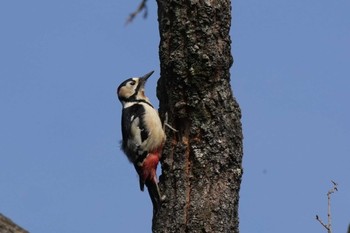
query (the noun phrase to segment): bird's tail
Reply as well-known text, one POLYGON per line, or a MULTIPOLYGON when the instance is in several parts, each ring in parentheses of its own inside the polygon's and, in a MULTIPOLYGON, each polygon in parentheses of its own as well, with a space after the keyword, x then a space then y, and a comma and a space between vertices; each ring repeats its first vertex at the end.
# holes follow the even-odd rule
POLYGON ((134 163, 134 165, 139 175, 139 183, 141 191, 144 191, 144 185, 146 185, 148 190, 149 195, 151 199, 153 205, 153 209, 154 213, 158 212, 162 202, 162 201, 166 198, 161 195, 160 190, 158 184, 156 172, 157 165, 159 161, 159 152, 155 153, 149 153, 142 163, 134 163))
POLYGON ((165 198, 165 197, 161 195, 157 180, 156 180, 155 176, 154 179, 148 180, 145 183, 147 187, 149 195, 151 199, 153 206, 153 213, 155 214, 160 208, 162 202, 165 198))

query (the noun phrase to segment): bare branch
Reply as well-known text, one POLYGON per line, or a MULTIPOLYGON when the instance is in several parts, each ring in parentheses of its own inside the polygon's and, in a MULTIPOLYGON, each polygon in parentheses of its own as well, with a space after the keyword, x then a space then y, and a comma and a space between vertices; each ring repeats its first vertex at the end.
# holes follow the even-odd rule
POLYGON ((336 191, 338 191, 337 186, 338 184, 332 180, 331 180, 333 187, 327 192, 328 206, 328 210, 327 217, 328 215, 328 220, 327 224, 323 223, 323 221, 318 217, 320 216, 316 215, 316 220, 319 221, 322 226, 326 228, 328 233, 332 233, 331 216, 331 194, 332 194, 336 191))
POLYGON ((146 4, 147 0, 142 0, 138 7, 135 11, 130 14, 125 24, 126 25, 132 22, 137 15, 143 10, 144 10, 144 14, 143 17, 146 18, 148 14, 147 6, 146 4))
POLYGON ((319 217, 320 216, 316 215, 316 220, 320 222, 321 225, 327 229, 328 232, 329 230, 328 226, 324 223, 323 222, 319 217))
POLYGON ((165 127, 167 127, 173 131, 176 132, 177 132, 179 131, 174 128, 169 124, 168 123, 168 112, 165 113, 165 118, 163 126, 163 130, 165 131, 165 127))

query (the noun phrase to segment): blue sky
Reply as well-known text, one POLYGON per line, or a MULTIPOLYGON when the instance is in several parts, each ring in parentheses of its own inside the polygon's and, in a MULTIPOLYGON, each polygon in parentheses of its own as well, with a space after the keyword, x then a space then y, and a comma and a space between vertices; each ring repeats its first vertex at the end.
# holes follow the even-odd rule
MULTIPOLYGON (((126 28, 125 19, 138 5, 139 1, 93 0, 53 1, 36 0, 32 1, 0 1, 0 110, 0 211, 33 233, 150 232, 152 212, 148 195, 139 191, 137 177, 133 168, 119 149, 120 131, 120 104, 115 95, 115 89, 124 79, 156 70, 147 87, 147 92, 153 102, 158 103, 155 95, 156 81, 159 76, 158 46, 159 38, 155 1, 148 1, 149 14, 145 21, 140 16, 126 28)), ((244 174, 242 183, 240 207, 240 224, 242 233, 305 232, 320 232, 325 231, 314 218, 317 213, 326 221, 326 192, 331 186, 331 178, 339 183, 339 191, 332 196, 333 226, 335 232, 345 232, 350 221, 350 123, 350 62, 350 2, 346 0, 329 1, 319 0, 296 1, 276 0, 265 1, 253 0, 233 0, 233 18, 231 31, 232 51, 235 61, 231 71, 233 89, 243 111, 244 147, 244 174)))

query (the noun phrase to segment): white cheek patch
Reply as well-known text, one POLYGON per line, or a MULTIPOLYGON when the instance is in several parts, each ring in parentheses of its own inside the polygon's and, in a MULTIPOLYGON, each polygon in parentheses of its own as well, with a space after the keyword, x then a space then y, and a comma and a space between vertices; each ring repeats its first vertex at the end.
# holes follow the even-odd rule
POLYGON ((131 95, 131 90, 125 86, 123 86, 119 91, 118 95, 122 97, 129 98, 131 95))
POLYGON ((135 95, 136 89, 136 85, 132 86, 129 83, 127 86, 123 86, 119 91, 118 96, 125 97, 123 98, 128 98, 132 96, 134 93, 135 95))

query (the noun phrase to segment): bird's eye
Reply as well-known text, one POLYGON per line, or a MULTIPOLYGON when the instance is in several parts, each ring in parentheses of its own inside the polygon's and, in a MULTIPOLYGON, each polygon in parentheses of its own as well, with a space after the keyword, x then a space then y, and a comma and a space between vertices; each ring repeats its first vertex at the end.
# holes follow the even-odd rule
POLYGON ((135 81, 131 81, 130 84, 130 85, 134 86, 132 85, 135 85, 136 82, 135 81))

